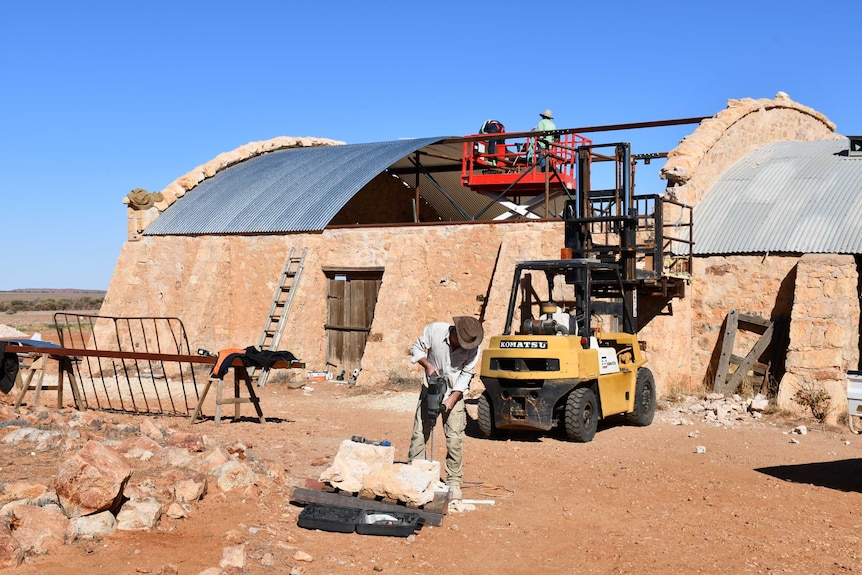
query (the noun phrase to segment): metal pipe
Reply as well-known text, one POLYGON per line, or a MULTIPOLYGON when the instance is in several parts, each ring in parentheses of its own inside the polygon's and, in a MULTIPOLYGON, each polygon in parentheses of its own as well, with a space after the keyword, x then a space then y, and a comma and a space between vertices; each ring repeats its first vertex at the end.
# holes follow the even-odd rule
MULTIPOLYGON (((691 124, 699 123, 713 116, 695 117, 655 121, 615 124, 600 126, 589 126, 548 131, 512 132, 504 132, 498 135, 503 135, 503 139, 511 139, 533 137, 540 135, 561 135, 575 133, 588 133, 617 131, 691 124)), ((439 143, 455 143, 488 139, 488 134, 448 138, 444 139, 439 143)))

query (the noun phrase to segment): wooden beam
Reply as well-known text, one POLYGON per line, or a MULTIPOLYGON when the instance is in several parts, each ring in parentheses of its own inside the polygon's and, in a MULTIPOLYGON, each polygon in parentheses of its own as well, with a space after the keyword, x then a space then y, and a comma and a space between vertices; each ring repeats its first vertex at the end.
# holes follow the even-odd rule
POLYGON ((713 391, 717 393, 725 393, 726 386, 730 361, 734 347, 735 337, 738 325, 738 314, 737 310, 733 309, 728 314, 725 321, 725 329, 721 340, 722 345, 718 363, 714 377, 713 386, 713 391))
POLYGON ((767 329, 772 326, 772 322, 756 315, 750 314, 739 314, 738 322, 739 324, 739 328, 744 330, 762 334, 767 329))
MULTIPOLYGON (((770 365, 762 363, 756 360, 752 366, 751 371, 756 375, 765 375, 770 365)), ((731 357, 731 365, 739 366, 745 361, 745 357, 733 354, 731 357)))
POLYGON ((741 383, 744 376, 753 366, 756 361, 768 347, 771 342, 773 328, 771 325, 751 349, 728 382, 725 389, 727 389, 726 393, 733 393, 741 383))
MULTIPOLYGON (((46 354, 52 357, 98 357, 128 359, 193 363, 213 365, 217 362, 217 356, 209 356, 116 351, 108 350, 95 350, 53 347, 48 347, 7 342, 6 353, 27 353, 46 354)), ((306 367, 304 362, 289 362, 280 359, 271 367, 276 368, 302 368, 306 367)), ((239 356, 232 361, 231 366, 238 367, 245 365, 239 356)))

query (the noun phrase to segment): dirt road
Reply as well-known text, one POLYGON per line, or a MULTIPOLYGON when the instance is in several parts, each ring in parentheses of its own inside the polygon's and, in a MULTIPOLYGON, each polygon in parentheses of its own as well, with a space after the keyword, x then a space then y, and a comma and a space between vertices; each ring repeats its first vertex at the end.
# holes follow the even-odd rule
MULTIPOLYGON (((341 441, 355 434, 394 442, 397 460, 405 460, 415 394, 408 392, 367 393, 330 382, 313 382, 306 391, 272 383, 262 390, 262 405, 269 422, 263 425, 251 421, 189 424, 187 418, 158 418, 158 424, 207 435, 210 444, 245 444, 248 459, 273 461, 286 472, 282 479, 261 483, 259 494, 210 491, 185 520, 166 519, 152 532, 119 532, 100 540, 63 545, 51 554, 28 558, 24 565, 6 572, 26 575, 159 573, 170 563, 183 575, 218 567, 223 547, 244 543, 248 560, 243 573, 345 574, 352 573, 430 574, 711 573, 838 573, 859 572, 862 529, 862 440, 845 429, 819 427, 809 422, 768 417, 723 429, 693 418, 694 425, 674 425, 662 410, 653 425, 644 429, 615 424, 602 426, 591 444, 572 444, 557 436, 520 436, 503 442, 480 439, 472 421, 465 444, 465 498, 494 501, 461 513, 449 513, 440 527, 425 527, 410 539, 321 532, 297 527, 299 508, 288 501, 291 488, 315 477, 331 462, 341 441), (788 434, 800 422, 810 426, 806 436, 788 434)), ((50 482, 66 452, 61 448, 36 453, 24 444, 0 451, 0 483, 22 480, 50 482)), ((136 416, 100 413, 101 425, 92 425, 76 444, 88 437, 118 441, 135 433, 136 416)), ((163 483, 165 471, 153 460, 133 460, 132 483, 163 483)), ((41 427, 63 429, 62 418, 41 417, 41 427)))

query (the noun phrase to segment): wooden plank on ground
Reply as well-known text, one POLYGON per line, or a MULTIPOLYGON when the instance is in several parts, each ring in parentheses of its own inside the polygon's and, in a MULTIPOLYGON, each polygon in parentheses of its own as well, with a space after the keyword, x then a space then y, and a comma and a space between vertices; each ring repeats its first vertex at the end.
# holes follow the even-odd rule
POLYGON ((401 505, 394 505, 373 500, 360 499, 352 496, 335 493, 324 492, 305 488, 295 487, 291 493, 291 501, 302 504, 317 503, 384 512, 403 512, 408 511, 415 512, 424 520, 426 525, 437 526, 442 525, 444 513, 430 510, 424 508, 418 509, 410 509, 401 505))

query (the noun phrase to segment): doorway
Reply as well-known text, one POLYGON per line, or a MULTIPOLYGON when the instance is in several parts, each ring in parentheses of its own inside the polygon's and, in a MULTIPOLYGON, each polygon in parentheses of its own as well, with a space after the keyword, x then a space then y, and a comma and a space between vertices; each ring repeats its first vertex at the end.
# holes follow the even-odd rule
POLYGON ((327 321, 325 326, 327 337, 326 362, 328 367, 334 371, 336 376, 342 374, 346 380, 354 369, 359 368, 371 327, 378 295, 382 282, 383 268, 354 268, 350 269, 323 269, 327 281, 327 321))

